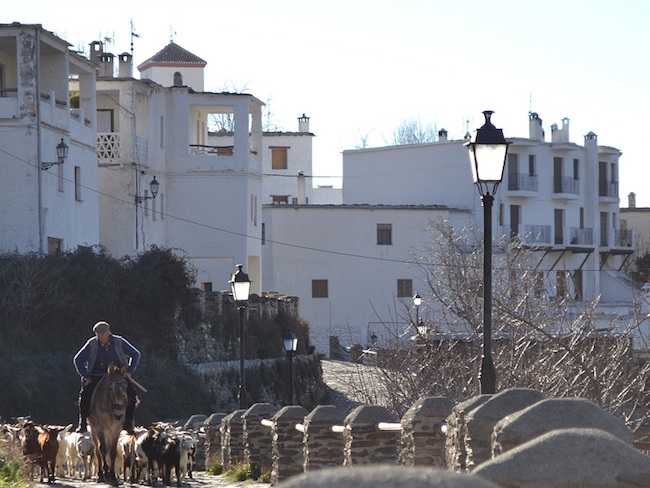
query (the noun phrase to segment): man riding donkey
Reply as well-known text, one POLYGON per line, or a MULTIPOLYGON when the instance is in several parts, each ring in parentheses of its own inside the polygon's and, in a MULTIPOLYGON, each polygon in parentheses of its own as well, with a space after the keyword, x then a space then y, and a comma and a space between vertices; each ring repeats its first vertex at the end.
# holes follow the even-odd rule
POLYGON ((111 333, 109 324, 104 321, 98 321, 93 328, 95 336, 89 339, 82 348, 78 351, 73 360, 75 368, 81 377, 82 384, 79 399, 79 425, 76 432, 87 432, 87 418, 90 412, 92 395, 98 383, 107 373, 109 364, 114 363, 119 367, 126 366, 124 377, 127 381, 127 390, 128 400, 125 413, 124 430, 134 435, 134 412, 138 400, 135 388, 130 377, 137 367, 141 356, 140 352, 123 337, 111 333))

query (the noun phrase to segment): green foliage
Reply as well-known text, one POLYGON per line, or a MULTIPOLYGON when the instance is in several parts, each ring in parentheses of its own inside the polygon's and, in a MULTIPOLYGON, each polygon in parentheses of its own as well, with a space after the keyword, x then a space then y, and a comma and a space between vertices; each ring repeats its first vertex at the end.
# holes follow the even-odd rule
POLYGON ((19 452, 0 452, 0 488, 26 488, 29 486, 24 473, 25 467, 25 463, 16 459, 20 456, 19 452))
POLYGON ((191 290, 194 277, 181 258, 168 249, 153 248, 133 258, 113 259, 102 247, 93 247, 53 256, 7 254, 0 256, 0 334, 3 338, 0 348, 0 353, 6 354, 16 350, 34 353, 58 350, 74 353, 92 333, 91 328, 97 320, 107 320, 115 332, 125 336, 142 350, 150 350, 174 352, 175 319, 180 319, 187 326, 194 326, 201 318, 191 290))
POLYGON ((223 466, 220 460, 217 460, 214 464, 207 469, 207 474, 210 475, 221 475, 223 472, 223 466))
POLYGON ((261 473, 257 470, 250 464, 236 464, 227 471, 224 474, 227 479, 232 482, 241 482, 249 480, 257 480, 261 473))

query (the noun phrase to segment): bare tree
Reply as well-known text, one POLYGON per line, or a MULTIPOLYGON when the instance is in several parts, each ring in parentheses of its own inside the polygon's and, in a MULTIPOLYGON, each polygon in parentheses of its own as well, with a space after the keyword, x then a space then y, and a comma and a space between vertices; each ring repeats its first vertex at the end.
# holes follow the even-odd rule
MULTIPOLYGON (((650 396, 645 386, 650 378, 650 363, 638 355, 638 349, 648 349, 647 338, 642 329, 647 318, 637 305, 631 317, 604 318, 595 303, 582 302, 568 295, 549 300, 539 273, 543 251, 523 246, 518 240, 508 240, 496 245, 493 260, 493 355, 498 377, 498 388, 523 387, 539 389, 549 397, 579 397, 588 398, 625 421, 640 437, 648 428, 650 396)), ((480 365, 482 322, 482 236, 470 228, 456 233, 449 222, 431 222, 429 245, 412 254, 428 287, 420 292, 427 305, 424 321, 427 331, 410 326, 410 341, 390 341, 396 345, 378 350, 376 375, 380 375, 386 392, 385 405, 399 416, 422 396, 446 396, 457 403, 479 393, 477 374, 480 365)), ((415 324, 410 314, 411 303, 404 301, 402 316, 404 322, 415 324)))
POLYGON ((402 121, 400 125, 394 130, 391 141, 387 141, 387 144, 394 145, 405 145, 420 144, 434 142, 437 140, 437 132, 435 128, 430 125, 423 126, 419 118, 413 118, 402 121))

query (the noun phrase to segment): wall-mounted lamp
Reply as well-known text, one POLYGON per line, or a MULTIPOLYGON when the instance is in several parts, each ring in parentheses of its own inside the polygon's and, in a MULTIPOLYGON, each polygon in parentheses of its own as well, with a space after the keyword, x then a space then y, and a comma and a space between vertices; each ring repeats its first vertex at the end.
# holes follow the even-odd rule
POLYGON ((63 138, 61 138, 61 142, 56 146, 56 149, 58 161, 56 162, 41 162, 41 170, 47 170, 55 165, 63 164, 68 155, 68 147, 65 143, 63 138))
POLYGON ((150 188, 151 196, 137 196, 136 194, 135 200, 137 204, 141 203, 146 200, 150 199, 154 199, 157 195, 159 191, 159 186, 160 186, 159 182, 157 182, 155 175, 150 183, 150 188))

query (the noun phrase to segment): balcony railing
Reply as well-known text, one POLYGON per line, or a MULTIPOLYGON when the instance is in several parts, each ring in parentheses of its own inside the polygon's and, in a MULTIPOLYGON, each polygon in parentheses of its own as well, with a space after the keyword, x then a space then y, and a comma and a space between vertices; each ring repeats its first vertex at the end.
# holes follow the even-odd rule
POLYGON ((619 230, 614 230, 614 242, 612 246, 622 248, 634 248, 634 234, 632 229, 621 229, 619 230))
POLYGON ((524 234, 522 240, 525 244, 532 245, 551 245, 551 225, 524 225, 524 234))
POLYGON ((619 197, 618 182, 614 181, 604 180, 599 180, 599 196, 604 197, 619 197))
POLYGON ((101 133, 97 132, 97 154, 99 159, 120 159, 120 142, 119 133, 115 132, 101 133))
POLYGON ((579 194, 579 180, 575 179, 571 177, 559 177, 557 175, 554 179, 554 193, 575 194, 579 194))
POLYGON ((569 245, 574 245, 593 246, 594 242, 593 235, 593 228, 584 228, 570 227, 569 245))
POLYGON ((538 178, 536 175, 532 175, 521 173, 508 173, 508 191, 538 191, 538 178))
POLYGON ((190 146, 192 155, 205 154, 209 154, 223 156, 233 156, 234 146, 221 146, 199 145, 195 145, 191 144, 190 146))

